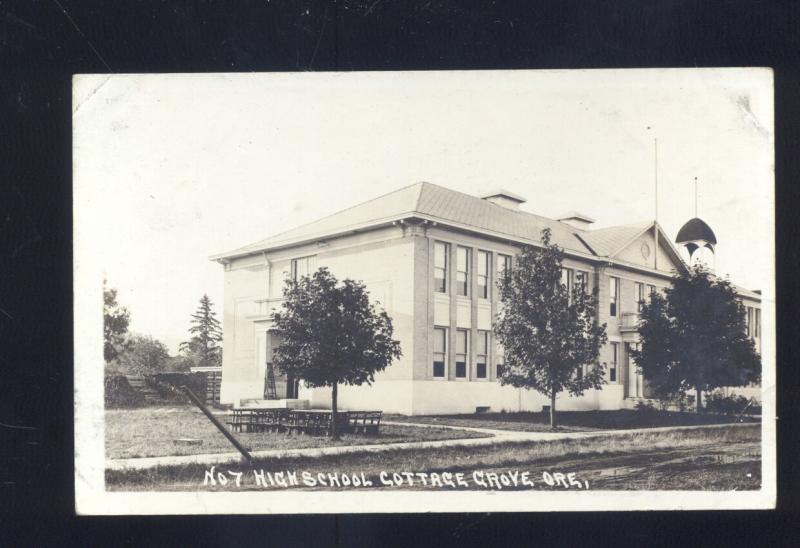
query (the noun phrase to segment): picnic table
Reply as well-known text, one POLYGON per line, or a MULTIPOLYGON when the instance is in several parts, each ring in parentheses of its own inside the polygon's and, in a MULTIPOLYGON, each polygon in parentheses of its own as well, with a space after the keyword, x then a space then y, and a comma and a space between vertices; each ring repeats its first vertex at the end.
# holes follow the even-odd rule
MULTIPOLYGON (((329 435, 332 423, 332 411, 322 409, 287 409, 283 408, 257 409, 240 408, 233 410, 232 419, 229 423, 234 431, 247 433, 271 431, 279 432, 298 433, 313 435, 329 435)), ((382 411, 350 411, 344 410, 337 412, 337 430, 342 433, 352 433, 374 435, 378 434, 382 415, 382 411)))

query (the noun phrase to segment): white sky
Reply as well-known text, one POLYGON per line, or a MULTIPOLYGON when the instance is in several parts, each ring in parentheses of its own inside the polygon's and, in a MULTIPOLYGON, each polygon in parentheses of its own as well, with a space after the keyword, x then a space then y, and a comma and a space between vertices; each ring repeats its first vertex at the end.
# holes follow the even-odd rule
POLYGON ((132 330, 153 335, 175 351, 188 336, 189 318, 203 293, 208 293, 222 318, 223 267, 206 259, 209 255, 235 248, 421 180, 477 195, 500 186, 529 199, 522 209, 552 217, 573 209, 596 218, 598 227, 653 219, 653 137, 659 141, 659 221, 673 239, 681 225, 694 215, 693 176, 700 178, 699 214, 718 235, 717 272, 748 288, 772 292, 774 273, 773 200, 773 101, 771 72, 764 69, 680 69, 670 70, 239 74, 223 75, 97 75, 76 77, 74 95, 75 231, 101 260, 110 284, 119 289, 119 300, 132 311, 132 330))

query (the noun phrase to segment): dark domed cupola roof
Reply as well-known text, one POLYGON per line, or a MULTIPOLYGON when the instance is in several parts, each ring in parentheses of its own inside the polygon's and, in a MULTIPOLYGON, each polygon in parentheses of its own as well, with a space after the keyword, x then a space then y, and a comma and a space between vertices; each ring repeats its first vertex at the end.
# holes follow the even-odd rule
POLYGON ((700 218, 695 217, 684 224, 679 231, 676 238, 676 244, 700 240, 704 240, 716 246, 717 242, 715 235, 709 225, 700 218))

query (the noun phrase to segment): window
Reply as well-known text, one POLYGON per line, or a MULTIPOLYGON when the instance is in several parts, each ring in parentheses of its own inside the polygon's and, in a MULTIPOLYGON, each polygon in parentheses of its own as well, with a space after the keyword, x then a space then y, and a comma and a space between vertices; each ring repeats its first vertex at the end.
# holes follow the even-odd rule
POLYGON ((654 285, 648 284, 647 287, 648 296, 651 300, 652 298, 652 297, 656 292, 656 286, 654 285))
POLYGON ((487 378, 487 363, 489 339, 489 331, 478 331, 476 364, 476 378, 484 379, 487 378))
POLYGON ((746 334, 748 337, 752 337, 753 312, 753 307, 746 307, 746 334))
POLYGON ((561 268, 561 282, 566 288, 569 294, 571 292, 573 284, 573 270, 566 268, 561 268))
POLYGON ((609 382, 617 382, 617 367, 619 351, 619 343, 615 342, 611 342, 611 362, 609 365, 609 382))
POLYGON ((576 270, 574 274, 574 281, 575 287, 580 288, 581 291, 585 293, 588 291, 588 272, 576 270))
POLYGON ((497 274, 498 280, 503 280, 507 279, 511 272, 511 256, 500 254, 498 254, 497 259, 497 274))
POLYGON ((502 376, 504 365, 504 360, 503 349, 497 344, 495 353, 496 359, 496 379, 500 379, 502 376))
POLYGON ((294 259, 291 262, 291 276, 293 281, 298 281, 301 277, 310 275, 310 261, 311 257, 304 257, 300 258, 294 259))
POLYGON ((448 269, 450 249, 449 244, 440 242, 435 242, 434 247, 434 292, 447 293, 447 288, 448 269))
POLYGON ((434 327, 434 342, 433 365, 433 377, 438 378, 445 378, 445 367, 447 356, 447 329, 440 327, 434 327))
POLYGON ((615 317, 617 316, 618 306, 619 278, 614 277, 609 277, 610 286, 609 289, 610 316, 615 317))
POLYGON ((468 331, 464 330, 457 330, 456 337, 456 346, 455 353, 456 363, 455 378, 467 378, 468 352, 468 331))
POLYGON ((469 287, 470 281, 469 276, 470 272, 471 250, 464 247, 457 247, 457 254, 456 277, 457 295, 465 296, 469 296, 469 287))
POLYGON ((635 282, 635 294, 637 305, 637 312, 641 312, 643 308, 645 301, 645 285, 640 282, 635 282))
POLYGON ((479 298, 489 299, 489 287, 490 253, 485 251, 478 251, 477 279, 478 293, 479 298))
POLYGON ((754 323, 753 327, 754 335, 755 338, 759 338, 760 326, 760 319, 761 314, 760 313, 760 309, 755 308, 754 312, 755 316, 754 317, 754 323))

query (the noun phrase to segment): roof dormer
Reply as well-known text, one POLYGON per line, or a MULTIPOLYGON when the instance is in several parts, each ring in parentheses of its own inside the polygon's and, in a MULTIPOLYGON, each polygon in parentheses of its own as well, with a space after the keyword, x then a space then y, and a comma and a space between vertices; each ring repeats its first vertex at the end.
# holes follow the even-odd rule
POLYGON ((513 193, 502 189, 499 189, 480 197, 483 199, 490 202, 505 208, 513 210, 519 210, 519 205, 526 202, 526 199, 513 193))
POLYGON ((573 211, 557 218, 557 220, 580 230, 586 230, 589 226, 595 222, 596 220, 586 215, 573 211))

